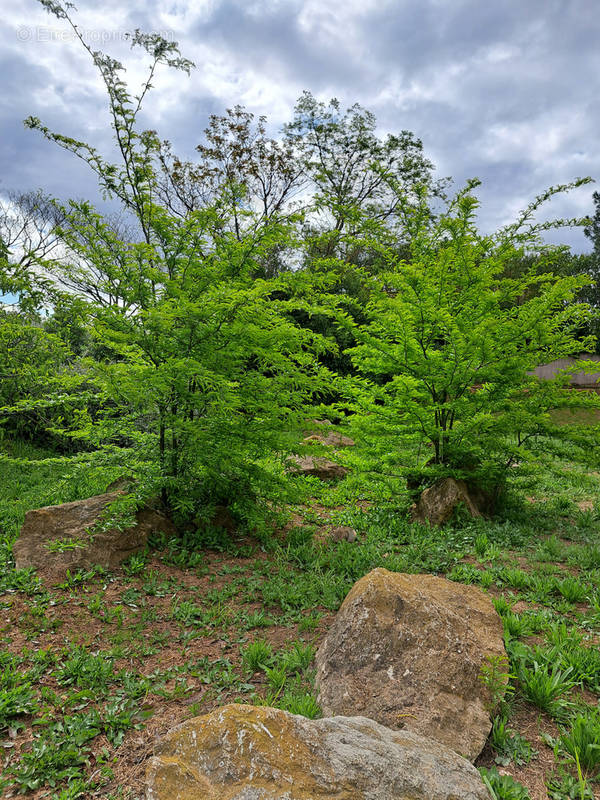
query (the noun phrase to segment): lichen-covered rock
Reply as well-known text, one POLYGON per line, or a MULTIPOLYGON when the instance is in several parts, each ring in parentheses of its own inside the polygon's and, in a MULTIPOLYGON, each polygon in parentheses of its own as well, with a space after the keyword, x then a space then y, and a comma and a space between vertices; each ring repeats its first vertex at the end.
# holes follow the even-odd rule
POLYGON ((298 457, 290 459, 292 463, 288 471, 293 474, 312 475, 324 480, 333 480, 345 477, 348 473, 348 469, 323 457, 311 456, 298 457))
POLYGON ((172 535, 176 532, 173 525, 159 510, 148 508, 137 511, 135 525, 125 529, 96 530, 96 526, 108 506, 122 496, 122 491, 113 491, 79 501, 27 511, 18 539, 13 543, 13 554, 17 570, 32 567, 36 569, 44 580, 58 580, 65 577, 68 569, 72 574, 80 569, 87 570, 96 565, 112 570, 116 568, 128 557, 144 548, 151 532, 160 530, 172 535))
POLYGON ((451 519, 459 505, 463 506, 472 517, 480 517, 481 513, 465 482, 448 477, 441 480, 422 492, 418 502, 413 510, 413 518, 418 521, 438 526, 442 525, 451 519))
POLYGON ((488 691, 479 677, 489 658, 505 657, 502 623, 489 597, 476 587, 458 584, 436 576, 403 574, 376 568, 357 582, 345 599, 316 656, 316 679, 321 707, 326 715, 367 716, 388 727, 405 729, 438 740, 473 761, 481 751, 491 728, 488 691))
POLYGON ((443 745, 405 731, 392 731, 368 719, 339 717, 311 720, 278 709, 232 704, 186 722, 172 730, 158 745, 147 769, 147 800, 491 800, 476 768, 443 745))

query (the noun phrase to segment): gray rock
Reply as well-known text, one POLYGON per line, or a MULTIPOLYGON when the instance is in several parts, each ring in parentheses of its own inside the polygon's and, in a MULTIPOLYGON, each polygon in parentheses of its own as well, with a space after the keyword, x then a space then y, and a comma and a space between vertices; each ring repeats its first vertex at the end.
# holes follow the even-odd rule
POLYGON ((413 509, 413 518, 417 521, 438 526, 442 525, 451 519, 458 506, 462 504, 472 518, 482 516, 474 497, 470 493, 465 482, 448 477, 441 480, 422 492, 418 502, 413 509))
POLYGON ((365 716, 391 728, 409 730, 439 741, 471 760, 475 760, 483 748, 491 728, 489 691, 479 678, 488 658, 506 659, 503 640, 503 625, 489 597, 476 587, 462 585, 436 576, 395 573, 377 568, 358 581, 346 597, 316 655, 316 684, 322 709, 326 715, 365 716))
POLYGON ((491 800, 478 772, 472 765, 445 746, 410 732, 390 730, 369 719, 337 717, 311 720, 278 709, 232 704, 186 722, 169 732, 159 744, 147 770, 147 800, 292 800, 491 800))
POLYGON ((357 533, 351 526, 338 526, 332 528, 329 532, 329 537, 333 542, 347 541, 351 543, 357 541, 357 533))

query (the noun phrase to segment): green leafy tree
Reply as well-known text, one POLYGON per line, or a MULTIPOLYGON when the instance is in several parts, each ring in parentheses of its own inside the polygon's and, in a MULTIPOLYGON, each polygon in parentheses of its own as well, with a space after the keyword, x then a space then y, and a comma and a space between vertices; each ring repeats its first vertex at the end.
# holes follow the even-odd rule
POLYGON ((53 389, 59 390, 61 383, 61 373, 68 359, 68 349, 58 336, 46 331, 40 318, 14 310, 1 310, 0 315, 0 434, 8 433, 25 438, 46 437, 48 427, 56 423, 55 403, 47 404, 44 400, 53 389))
POLYGON ((100 187, 108 196, 120 200, 131 221, 123 230, 97 212, 89 202, 79 201, 60 206, 65 218, 57 230, 63 249, 59 257, 45 261, 46 271, 89 303, 87 316, 98 356, 78 363, 82 382, 95 392, 94 403, 81 405, 67 422, 75 436, 106 459, 108 455, 145 481, 148 493, 160 488, 164 501, 184 515, 191 515, 203 502, 229 500, 246 506, 281 484, 282 469, 275 464, 285 458, 305 402, 318 395, 328 377, 315 355, 328 345, 323 338, 294 324, 290 310, 308 303, 292 289, 284 275, 279 282, 257 279, 260 265, 273 248, 289 241, 293 223, 285 217, 240 208, 238 229, 223 224, 221 200, 179 214, 160 202, 160 145, 156 132, 139 130, 137 121, 143 99, 160 64, 187 71, 193 66, 179 55, 176 44, 137 31, 130 41, 150 56, 149 74, 137 96, 131 96, 123 77, 123 66, 105 54, 90 50, 71 17, 68 5, 42 0, 44 7, 69 24, 91 56, 105 83, 119 160, 107 161, 93 146, 50 130, 33 117, 26 123, 87 162, 98 176, 100 187))
POLYGON ((371 280, 371 298, 366 308, 367 323, 357 327, 348 316, 341 323, 352 330, 358 344, 349 351, 362 380, 343 384, 354 402, 357 426, 371 443, 373 465, 384 473, 409 475, 420 486, 446 475, 462 478, 496 496, 503 486, 511 465, 538 457, 550 434, 567 435, 552 424, 552 408, 599 405, 597 396, 564 389, 565 380, 541 382, 530 374, 537 365, 585 350, 591 344, 576 335, 589 312, 585 305, 573 301, 586 278, 555 275, 547 266, 562 255, 560 248, 545 247, 539 238, 545 229, 571 223, 560 221, 536 224, 532 218, 543 201, 572 186, 555 187, 531 204, 515 223, 485 237, 476 227, 477 202, 472 181, 435 220, 429 210, 430 197, 424 193, 408 224, 410 235, 410 259, 403 259, 383 243, 380 256, 388 263, 386 271, 371 280), (530 268, 514 277, 505 277, 506 265, 535 252, 530 268))

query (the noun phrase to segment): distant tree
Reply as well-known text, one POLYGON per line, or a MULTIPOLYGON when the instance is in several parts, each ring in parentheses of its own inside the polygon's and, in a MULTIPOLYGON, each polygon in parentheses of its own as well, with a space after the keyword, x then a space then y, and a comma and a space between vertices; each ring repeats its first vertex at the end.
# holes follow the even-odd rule
POLYGON ((585 235, 591 242, 593 246, 592 253, 577 257, 578 272, 586 273, 590 279, 590 283, 583 287, 580 295, 581 299, 592 307, 594 312, 589 325, 589 332, 596 336, 595 352, 600 354, 600 192, 595 191, 592 196, 595 206, 595 212, 590 224, 584 228, 585 235))
MULTIPOLYGON (((266 117, 260 117, 255 122, 254 115, 238 105, 221 116, 211 115, 209 124, 204 133, 204 141, 197 146, 198 158, 193 161, 183 161, 173 154, 171 144, 167 141, 161 143, 158 155, 161 168, 159 175, 158 192, 161 203, 173 213, 184 217, 191 212, 209 207, 217 208, 219 213, 215 220, 219 235, 228 230, 240 241, 252 228, 276 217, 290 219, 297 208, 296 198, 302 191, 306 182, 289 141, 270 138, 266 132, 266 117)), ((290 255, 280 243, 273 243, 272 249, 262 255, 261 264, 256 263, 257 277, 271 277, 289 267, 290 255)))
MULTIPOLYGON (((336 98, 325 105, 306 90, 296 104, 293 120, 284 127, 286 136, 293 144, 299 161, 312 187, 316 218, 309 218, 309 226, 319 238, 322 256, 338 255, 343 233, 355 233, 362 227, 355 224, 363 217, 384 222, 396 232, 405 230, 407 202, 416 200, 418 187, 433 185, 433 164, 424 156, 422 142, 407 130, 381 138, 376 134, 376 117, 357 103, 343 112, 336 98), (391 181, 400 191, 391 189, 391 181)), ((353 250, 356 258, 365 248, 359 247, 355 237, 352 249, 346 248, 345 253, 351 259, 353 250)))
POLYGON ((161 143, 160 158, 163 169, 160 187, 165 205, 175 213, 183 214, 211 205, 217 200, 221 201, 225 219, 230 220, 237 237, 241 235, 244 218, 240 216, 240 210, 250 208, 258 212, 259 218, 266 219, 288 210, 290 202, 303 187, 302 173, 289 141, 270 138, 266 132, 266 117, 262 116, 255 121, 254 115, 238 105, 221 115, 211 115, 209 124, 204 131, 204 141, 197 146, 198 160, 184 162, 174 156, 169 142, 161 143))
POLYGON ((600 260, 600 192, 596 191, 592 196, 595 207, 595 213, 591 221, 590 225, 584 228, 585 235, 589 238, 593 245, 593 254, 600 260))
POLYGON ((23 192, 10 191, 0 201, 0 293, 9 293, 19 295, 22 303, 27 305, 31 310, 40 300, 48 286, 41 265, 42 261, 50 257, 57 249, 60 243, 55 231, 65 217, 60 210, 44 192, 39 190, 23 192))

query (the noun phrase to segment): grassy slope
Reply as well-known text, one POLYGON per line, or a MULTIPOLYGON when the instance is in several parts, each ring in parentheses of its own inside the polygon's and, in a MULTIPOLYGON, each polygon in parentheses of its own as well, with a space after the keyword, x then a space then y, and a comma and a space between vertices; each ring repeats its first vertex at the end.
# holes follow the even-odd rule
MULTIPOLYGON (((505 621, 513 692, 497 709, 492 737, 479 762, 520 780, 532 799, 592 797, 593 778, 600 768, 600 656, 597 645, 600 625, 599 475, 594 464, 577 463, 583 456, 557 445, 553 467, 513 480, 512 503, 496 522, 463 520, 444 530, 429 530, 406 522, 406 500, 377 499, 377 485, 354 476, 332 488, 304 478, 305 503, 295 510, 297 527, 229 540, 210 532, 173 541, 157 541, 144 557, 135 557, 121 574, 77 576, 47 592, 29 572, 14 572, 9 551, 26 509, 80 498, 102 491, 115 472, 71 467, 36 449, 13 445, 0 462, 0 555, 5 565, 0 577, 0 739, 4 739, 4 793, 22 792, 31 797, 140 797, 144 765, 155 736, 178 722, 227 701, 265 702, 314 717, 319 711, 312 690, 311 662, 314 651, 351 584, 377 565, 400 571, 437 573, 458 581, 477 584, 490 593, 505 621), (359 543, 315 544, 311 532, 325 519, 357 528, 359 543)), ((499 798, 528 797, 510 778, 490 778, 499 798)))

